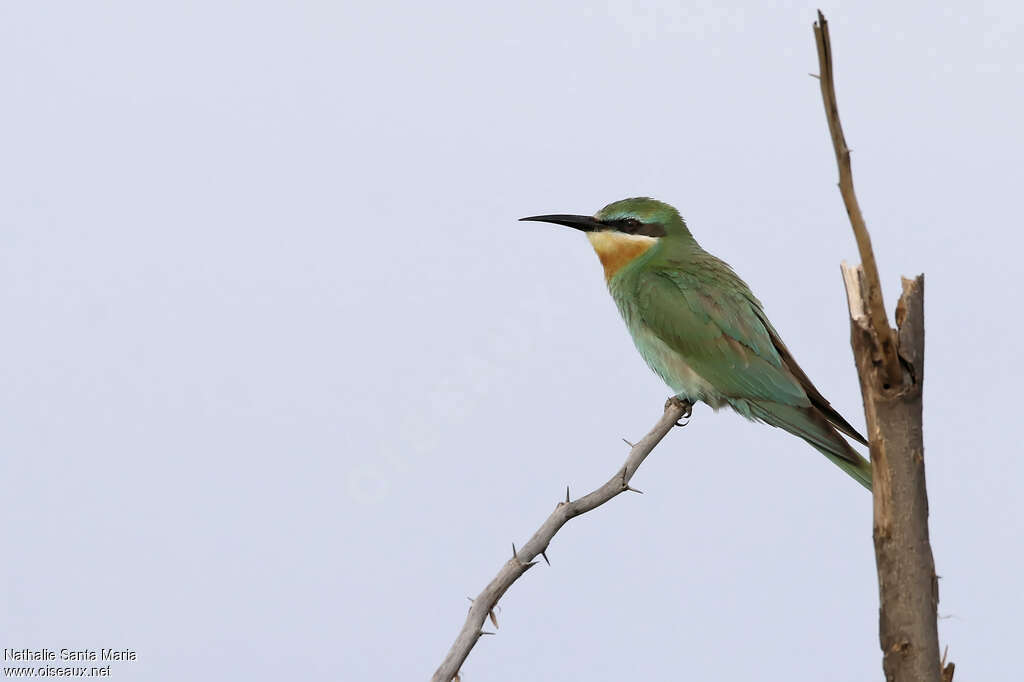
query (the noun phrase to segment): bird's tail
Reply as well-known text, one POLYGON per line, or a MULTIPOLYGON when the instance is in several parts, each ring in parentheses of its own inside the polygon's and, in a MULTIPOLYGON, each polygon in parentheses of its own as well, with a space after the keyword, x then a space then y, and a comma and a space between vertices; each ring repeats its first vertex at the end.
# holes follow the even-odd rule
POLYGON ((872 491, 872 471, 870 461, 856 453, 857 462, 853 462, 836 456, 812 443, 815 447, 833 462, 853 478, 863 485, 867 490, 872 491))
POLYGON ((834 426, 814 407, 797 407, 775 403, 751 402, 749 404, 752 415, 768 424, 781 428, 802 438, 862 485, 870 491, 872 487, 872 476, 870 462, 862 456, 839 434, 834 426))

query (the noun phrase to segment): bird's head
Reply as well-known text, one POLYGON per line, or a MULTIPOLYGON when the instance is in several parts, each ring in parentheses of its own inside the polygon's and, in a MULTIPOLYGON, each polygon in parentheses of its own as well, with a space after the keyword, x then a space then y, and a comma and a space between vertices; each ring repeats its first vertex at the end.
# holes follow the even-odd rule
POLYGON ((684 221, 677 210, 669 204, 648 197, 638 197, 620 200, 609 204, 592 216, 557 214, 526 217, 521 221, 542 221, 571 227, 586 232, 616 232, 628 235, 637 235, 658 238, 680 234, 690 236, 684 221))
POLYGON ((647 197, 625 199, 611 203, 592 216, 557 214, 526 217, 520 220, 547 222, 570 227, 585 232, 604 266, 606 279, 610 279, 624 267, 633 262, 663 240, 685 239, 692 240, 690 233, 678 211, 669 204, 647 197))

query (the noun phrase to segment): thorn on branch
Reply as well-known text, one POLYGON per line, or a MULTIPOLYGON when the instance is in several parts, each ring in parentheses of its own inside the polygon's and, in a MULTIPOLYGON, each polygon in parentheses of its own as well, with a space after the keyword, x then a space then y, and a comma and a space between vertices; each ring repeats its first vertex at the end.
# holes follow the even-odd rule
POLYGON ((541 554, 543 558, 549 567, 551 565, 549 560, 547 556, 546 555, 546 550, 542 550, 541 554))
POLYGON ((948 648, 948 644, 944 649, 940 664, 942 682, 952 682, 955 669, 955 664, 951 662, 947 664, 948 648))
POLYGON ((499 627, 495 612, 493 609, 491 609, 488 614, 489 619, 497 630, 499 627))
POLYGON ((569 487, 567 484, 566 489, 566 495, 565 502, 567 505, 570 501, 570 494, 569 487))
POLYGON ((626 491, 635 492, 633 493, 643 494, 643 491, 634 488, 626 484, 625 489, 626 491))
POLYGON ((625 438, 622 438, 623 442, 624 442, 632 448, 636 447, 634 443, 631 442, 625 438))

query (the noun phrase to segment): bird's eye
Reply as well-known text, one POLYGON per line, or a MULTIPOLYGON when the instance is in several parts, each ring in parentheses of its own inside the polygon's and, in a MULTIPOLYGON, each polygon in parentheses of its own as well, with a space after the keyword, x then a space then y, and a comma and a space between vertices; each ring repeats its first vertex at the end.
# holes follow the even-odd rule
POLYGON ((633 228, 638 228, 641 224, 639 220, 635 218, 626 218, 623 222, 626 227, 633 228))

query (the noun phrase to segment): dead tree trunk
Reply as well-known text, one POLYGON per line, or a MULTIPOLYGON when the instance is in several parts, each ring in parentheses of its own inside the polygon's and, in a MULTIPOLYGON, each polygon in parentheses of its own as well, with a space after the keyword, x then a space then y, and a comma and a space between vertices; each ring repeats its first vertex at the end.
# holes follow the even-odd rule
POLYGON ((820 11, 814 29, 819 59, 821 91, 839 171, 839 188, 854 231, 863 266, 842 265, 851 321, 851 340, 865 408, 873 476, 873 532, 880 596, 880 639, 885 677, 890 682, 952 682, 953 664, 945 666, 940 659, 936 621, 938 592, 928 527, 928 507, 923 458, 922 399, 924 359, 924 276, 903 280, 903 291, 896 310, 897 330, 890 328, 884 306, 878 272, 869 235, 854 192, 850 156, 840 122, 836 100, 828 24, 820 11))

